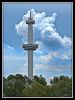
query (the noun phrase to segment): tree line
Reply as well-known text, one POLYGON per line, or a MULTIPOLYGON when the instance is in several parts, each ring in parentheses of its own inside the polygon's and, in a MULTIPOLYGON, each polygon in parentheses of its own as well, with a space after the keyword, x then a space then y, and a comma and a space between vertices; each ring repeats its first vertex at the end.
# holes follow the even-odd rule
POLYGON ((64 76, 62 75, 58 77, 55 76, 54 78, 50 80, 50 85, 47 85, 46 79, 41 75, 39 77, 36 75, 35 75, 33 80, 31 80, 26 76, 24 76, 20 74, 12 75, 12 74, 7 77, 8 78, 3 77, 3 97, 71 97, 72 95, 72 78, 68 77, 69 76, 64 76))

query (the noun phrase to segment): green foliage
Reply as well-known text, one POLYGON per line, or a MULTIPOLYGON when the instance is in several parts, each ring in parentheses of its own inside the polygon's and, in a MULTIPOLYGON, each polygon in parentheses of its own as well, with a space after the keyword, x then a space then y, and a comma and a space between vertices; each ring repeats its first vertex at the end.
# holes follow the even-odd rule
POLYGON ((39 77, 35 75, 33 80, 31 80, 26 76, 24 76, 20 74, 15 74, 17 75, 10 75, 6 78, 3 78, 3 93, 4 97, 71 97, 72 95, 72 78, 66 77, 68 76, 64 76, 54 77, 54 78, 50 80, 50 84, 52 85, 47 85, 47 83, 44 77, 43 78, 41 74, 40 77, 39 77))
POLYGON ((54 84, 58 82, 58 77, 53 77, 55 78, 50 80, 50 84, 54 84))
POLYGON ((37 96, 35 97, 40 96, 41 96, 43 86, 39 83, 32 83, 32 85, 31 86, 26 88, 25 90, 24 88, 23 95, 28 97, 29 96, 34 96, 32 97, 37 96))
POLYGON ((40 84, 47 85, 47 83, 44 77, 43 78, 41 74, 40 76, 39 81, 40 84))
POLYGON ((53 96, 60 97, 67 97, 70 96, 68 97, 72 96, 72 84, 71 79, 69 79, 63 80, 65 79, 61 80, 59 78, 58 82, 53 85, 52 85, 51 89, 53 93, 52 97, 53 96))
POLYGON ((34 77, 34 81, 35 81, 43 85, 47 85, 47 83, 44 77, 43 78, 41 74, 40 77, 39 77, 35 75, 34 77))

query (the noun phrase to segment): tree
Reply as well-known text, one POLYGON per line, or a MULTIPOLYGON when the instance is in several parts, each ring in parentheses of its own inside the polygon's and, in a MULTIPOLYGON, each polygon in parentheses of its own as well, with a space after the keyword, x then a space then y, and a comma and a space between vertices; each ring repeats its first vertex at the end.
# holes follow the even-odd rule
POLYGON ((45 79, 45 78, 40 75, 39 79, 39 83, 45 85, 47 85, 47 83, 45 79))
POLYGON ((26 76, 24 76, 25 81, 25 85, 26 84, 29 86, 33 81, 26 76))
POLYGON ((58 97, 67 97, 72 96, 72 83, 71 79, 65 76, 61 77, 63 76, 60 76, 57 82, 56 82, 51 86, 50 91, 52 92, 51 96, 58 97))
POLYGON ((7 77, 7 82, 9 85, 9 82, 13 84, 14 84, 15 80, 15 76, 11 74, 7 77))
POLYGON ((67 76, 61 75, 60 77, 59 75, 59 80, 69 80, 69 77, 67 76))
POLYGON ((7 83, 6 78, 3 77, 3 96, 7 96, 5 94, 7 90, 7 83))
POLYGON ((27 76, 24 76, 20 74, 15 74, 17 75, 10 75, 6 78, 3 78, 3 96, 8 97, 23 97, 21 96, 30 97, 71 97, 72 95, 72 78, 66 77, 68 76, 64 76, 54 77, 54 78, 50 80, 50 84, 53 84, 51 85, 47 85, 46 79, 43 77, 42 76, 42 75, 39 77, 35 75, 34 78, 34 80, 30 80, 27 76))
POLYGON ((58 81, 58 77, 54 77, 54 78, 50 80, 50 83, 51 85, 57 83, 58 81))
POLYGON ((41 97, 45 96, 45 89, 43 85, 37 82, 35 82, 31 84, 31 87, 28 87, 23 90, 23 96, 27 96, 28 97, 29 96, 34 97, 38 97, 43 96, 41 97))
POLYGON ((37 82, 39 82, 39 77, 36 75, 35 75, 33 80, 37 82))

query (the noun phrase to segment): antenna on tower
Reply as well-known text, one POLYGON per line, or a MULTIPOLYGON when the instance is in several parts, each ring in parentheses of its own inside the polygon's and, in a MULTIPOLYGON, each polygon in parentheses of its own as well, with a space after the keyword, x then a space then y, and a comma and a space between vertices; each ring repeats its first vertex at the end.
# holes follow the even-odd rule
POLYGON ((31 17, 31 10, 30 12, 30 19, 31 17))

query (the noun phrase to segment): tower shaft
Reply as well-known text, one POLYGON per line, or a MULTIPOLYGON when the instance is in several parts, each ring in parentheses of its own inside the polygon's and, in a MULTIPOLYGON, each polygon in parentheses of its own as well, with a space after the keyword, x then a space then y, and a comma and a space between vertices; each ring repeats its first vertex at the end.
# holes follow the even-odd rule
POLYGON ((33 50, 28 50, 28 76, 32 81, 33 77, 33 50))
POLYGON ((28 27, 28 43, 31 44, 33 43, 33 28, 32 24, 29 24, 28 27))
MULTIPOLYGON (((31 79, 33 79, 33 50, 28 50, 28 77, 31 79)), ((28 26, 28 44, 32 44, 33 42, 33 27, 32 23, 29 23, 28 26)))

